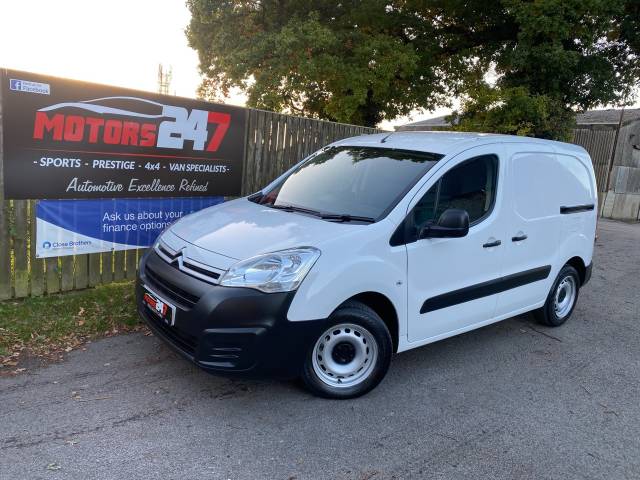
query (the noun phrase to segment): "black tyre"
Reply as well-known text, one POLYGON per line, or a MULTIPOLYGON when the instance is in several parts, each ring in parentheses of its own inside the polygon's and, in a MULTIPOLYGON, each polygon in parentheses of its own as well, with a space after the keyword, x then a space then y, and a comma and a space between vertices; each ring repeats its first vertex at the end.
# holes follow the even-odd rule
POLYGON ((364 395, 379 384, 388 370, 393 349, 392 338, 386 325, 376 312, 360 302, 350 301, 338 308, 329 318, 327 327, 311 346, 306 358, 302 376, 305 385, 313 394, 327 398, 348 399, 364 395))
POLYGON ((538 309, 533 312, 536 319, 539 323, 552 327, 556 327, 565 323, 571 315, 577 302, 581 283, 579 274, 575 268, 567 264, 560 271, 551 289, 544 306, 538 309))

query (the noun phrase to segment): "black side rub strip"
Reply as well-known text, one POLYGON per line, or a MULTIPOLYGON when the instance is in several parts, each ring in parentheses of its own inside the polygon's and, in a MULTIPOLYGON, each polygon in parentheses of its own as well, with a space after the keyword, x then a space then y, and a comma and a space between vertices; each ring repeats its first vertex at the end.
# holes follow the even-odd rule
POLYGON ((560 209, 560 213, 563 214, 569 214, 581 212, 586 211, 591 211, 595 209, 594 204, 584 204, 586 205, 566 206, 561 206, 560 209))
POLYGON ((421 314, 437 310, 491 295, 499 293, 531 283, 545 279, 549 276, 551 266, 549 265, 521 272, 467 287, 427 299, 422 306, 420 310, 421 314))

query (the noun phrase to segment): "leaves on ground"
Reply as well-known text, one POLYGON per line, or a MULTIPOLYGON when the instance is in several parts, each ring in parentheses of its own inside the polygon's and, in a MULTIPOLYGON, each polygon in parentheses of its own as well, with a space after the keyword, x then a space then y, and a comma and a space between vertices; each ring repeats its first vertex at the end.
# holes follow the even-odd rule
POLYGON ((0 375, 24 372, 22 365, 27 358, 34 358, 42 362, 61 360, 65 354, 83 345, 91 339, 145 329, 137 317, 135 302, 134 287, 132 282, 105 285, 85 290, 58 294, 0 303, 0 375))

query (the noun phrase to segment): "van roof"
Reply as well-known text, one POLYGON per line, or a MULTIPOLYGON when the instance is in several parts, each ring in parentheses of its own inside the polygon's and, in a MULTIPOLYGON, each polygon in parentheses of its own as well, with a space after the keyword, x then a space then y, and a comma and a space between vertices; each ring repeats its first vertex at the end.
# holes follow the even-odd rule
POLYGON ((458 152, 474 146, 502 143, 533 143, 547 146, 560 153, 586 154, 585 150, 580 146, 568 143, 527 137, 497 134, 442 131, 403 131, 399 132, 388 132, 358 136, 344 139, 336 142, 332 145, 372 146, 429 152, 446 155, 458 152))

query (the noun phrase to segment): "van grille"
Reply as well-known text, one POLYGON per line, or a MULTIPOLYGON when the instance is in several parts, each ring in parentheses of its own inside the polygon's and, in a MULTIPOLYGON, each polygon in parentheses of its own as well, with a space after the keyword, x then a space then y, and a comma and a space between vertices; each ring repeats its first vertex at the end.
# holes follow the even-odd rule
POLYGON ((185 256, 182 250, 174 251, 160 240, 155 248, 157 255, 173 267, 197 279, 213 284, 218 284, 218 280, 224 271, 216 268, 201 264, 192 260, 185 256))
POLYGON ((146 265, 144 271, 145 275, 155 289, 169 300, 176 304, 190 308, 194 306, 200 297, 182 289, 173 283, 157 274, 153 269, 146 265))

